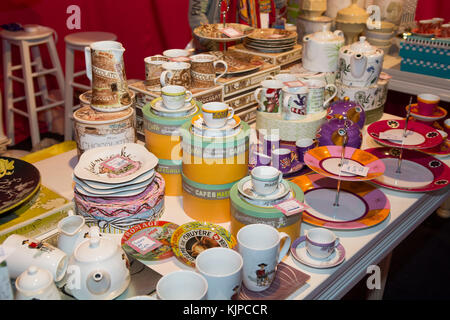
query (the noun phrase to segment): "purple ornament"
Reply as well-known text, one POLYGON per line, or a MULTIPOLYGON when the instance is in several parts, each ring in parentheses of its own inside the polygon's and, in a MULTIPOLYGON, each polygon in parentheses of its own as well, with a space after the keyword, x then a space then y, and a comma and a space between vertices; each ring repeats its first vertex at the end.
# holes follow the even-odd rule
POLYGON ((340 119, 346 119, 350 120, 358 125, 361 130, 365 123, 365 112, 361 105, 356 102, 348 100, 339 100, 331 104, 327 110, 327 119, 337 118, 340 119))
POLYGON ((316 137, 320 146, 337 145, 343 145, 344 137, 341 133, 343 131, 339 129, 345 129, 347 133, 348 139, 347 146, 359 149, 362 143, 362 134, 358 125, 349 120, 340 119, 336 118, 332 118, 322 125, 317 132, 316 137))

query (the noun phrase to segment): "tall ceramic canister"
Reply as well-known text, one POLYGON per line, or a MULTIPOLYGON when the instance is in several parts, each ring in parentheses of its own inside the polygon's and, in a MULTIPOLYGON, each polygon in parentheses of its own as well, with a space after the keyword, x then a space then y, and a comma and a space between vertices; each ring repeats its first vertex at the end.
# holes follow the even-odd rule
POLYGON ((383 63, 384 55, 384 51, 371 45, 367 42, 365 37, 361 36, 359 41, 347 46, 341 47, 339 54, 339 68, 336 80, 341 82, 343 85, 353 87, 368 87, 377 84, 383 63))
POLYGON ((87 77, 92 81, 92 94, 91 107, 98 111, 109 112, 114 112, 126 109, 131 106, 132 102, 131 95, 128 88, 124 64, 123 55, 125 50, 120 42, 112 41, 101 41, 92 43, 89 47, 85 47, 85 57, 87 77))
POLYGON ((335 21, 336 21, 336 28, 343 31, 345 36, 345 44, 350 44, 357 41, 358 37, 363 31, 366 25, 369 15, 366 11, 357 4, 358 0, 352 0, 352 4, 345 8, 338 11, 335 21))
POLYGON ((332 32, 328 30, 326 26, 324 26, 322 31, 307 35, 303 39, 302 63, 304 68, 310 71, 319 72, 336 72, 338 67, 338 63, 339 49, 343 46, 345 41, 343 32, 339 30, 332 32))

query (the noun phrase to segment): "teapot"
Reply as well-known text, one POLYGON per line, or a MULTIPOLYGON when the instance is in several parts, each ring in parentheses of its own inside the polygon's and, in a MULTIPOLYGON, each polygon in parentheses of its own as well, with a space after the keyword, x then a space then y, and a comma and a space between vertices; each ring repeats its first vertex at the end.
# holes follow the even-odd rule
POLYGON ((129 262, 125 253, 115 240, 100 236, 100 231, 98 227, 94 226, 89 228, 89 237, 83 241, 76 247, 72 256, 69 262, 68 270, 69 276, 67 277, 66 290, 77 299, 110 300, 115 298, 124 292, 127 288, 130 282, 129 262))
POLYGON ((338 68, 338 63, 339 49, 343 46, 345 41, 343 32, 339 30, 332 32, 327 30, 327 26, 323 26, 323 31, 317 32, 307 35, 303 39, 303 46, 302 59, 303 67, 310 71, 321 72, 336 72, 338 68))
POLYGON ((368 87, 377 83, 380 73, 382 69, 384 54, 383 50, 377 48, 369 44, 364 36, 360 36, 359 41, 347 46, 342 47, 339 52, 339 62, 337 80, 340 80, 342 84, 349 86, 360 87, 368 87))
POLYGON ((58 230, 60 234, 58 238, 57 247, 66 253, 69 258, 72 255, 74 250, 78 244, 82 242, 88 236, 89 232, 89 227, 85 223, 85 217, 78 215, 74 215, 73 210, 69 210, 68 216, 61 220, 58 224, 58 230))

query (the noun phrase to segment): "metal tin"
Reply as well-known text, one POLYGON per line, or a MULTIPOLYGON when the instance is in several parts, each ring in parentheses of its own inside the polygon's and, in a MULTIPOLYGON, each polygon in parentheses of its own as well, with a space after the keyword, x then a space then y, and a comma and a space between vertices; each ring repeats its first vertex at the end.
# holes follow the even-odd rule
POLYGON ((182 196, 182 175, 181 177, 182 169, 182 160, 171 160, 159 159, 158 164, 156 170, 164 179, 166 184, 165 189, 165 196, 182 196))

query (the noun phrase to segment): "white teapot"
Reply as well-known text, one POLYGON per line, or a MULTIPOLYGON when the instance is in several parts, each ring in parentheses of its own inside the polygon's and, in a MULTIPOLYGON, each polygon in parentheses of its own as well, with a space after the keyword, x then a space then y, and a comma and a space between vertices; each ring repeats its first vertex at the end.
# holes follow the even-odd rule
POLYGON ((303 39, 302 63, 304 68, 310 71, 321 72, 336 72, 338 67, 338 63, 339 49, 343 46, 345 41, 343 32, 339 30, 332 32, 327 30, 327 26, 324 26, 322 31, 307 35, 303 39))
POLYGON ((91 227, 89 231, 89 238, 80 243, 75 249, 69 263, 66 290, 77 299, 83 300, 87 299, 98 300, 110 300, 115 298, 124 292, 127 288, 130 282, 129 262, 127 256, 118 243, 105 237, 100 237, 100 232, 98 227, 91 227))
POLYGON ((337 80, 340 80, 344 85, 358 87, 368 87, 377 83, 379 75, 382 69, 384 54, 383 50, 377 48, 371 45, 367 42, 365 37, 360 36, 359 41, 347 46, 342 47, 339 52, 339 62, 337 80))

